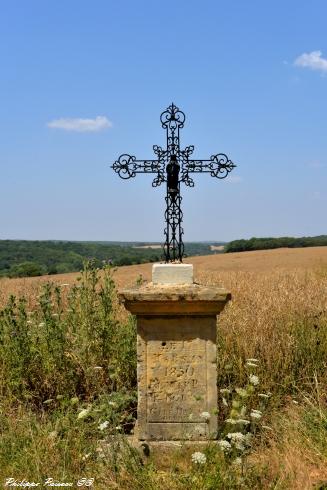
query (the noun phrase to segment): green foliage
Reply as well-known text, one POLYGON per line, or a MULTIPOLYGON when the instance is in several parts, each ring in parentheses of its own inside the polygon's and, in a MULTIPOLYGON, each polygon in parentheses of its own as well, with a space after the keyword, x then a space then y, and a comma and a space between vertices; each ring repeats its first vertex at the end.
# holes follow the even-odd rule
POLYGON ((43 275, 47 273, 46 268, 38 263, 30 261, 26 261, 19 264, 14 265, 10 268, 9 273, 8 272, 9 277, 33 277, 43 275))
POLYGON ((323 236, 295 238, 294 237, 264 238, 258 238, 254 237, 248 240, 242 239, 229 242, 225 247, 225 251, 226 253, 247 251, 272 249, 285 247, 290 248, 297 248, 319 246, 327 246, 327 235, 321 235, 323 236))
MULTIPOLYGON (((109 263, 118 266, 160 261, 162 257, 162 248, 141 248, 147 245, 132 242, 128 243, 120 242, 74 242, 52 241, 32 241, 0 240, 0 276, 18 277, 49 274, 65 273, 79 271, 83 266, 83 261, 92 258, 96 267, 102 267, 103 263, 109 263)), ((209 243, 185 243, 186 255, 205 255, 213 253, 209 243)))
POLYGON ((115 300, 115 287, 112 279, 110 266, 104 267, 104 275, 100 285, 98 271, 89 261, 85 266, 77 285, 59 287, 49 283, 44 286, 38 300, 38 304, 33 311, 27 311, 26 301, 11 296, 6 307, 0 313, 0 363, 2 368, 1 385, 1 393, 5 396, 13 396, 21 400, 29 400, 35 405, 40 406, 48 399, 54 399, 59 395, 68 398, 75 396, 88 400, 98 397, 101 393, 120 390, 134 390, 136 382, 135 325, 132 317, 126 322, 122 324, 118 322, 113 304, 115 300))

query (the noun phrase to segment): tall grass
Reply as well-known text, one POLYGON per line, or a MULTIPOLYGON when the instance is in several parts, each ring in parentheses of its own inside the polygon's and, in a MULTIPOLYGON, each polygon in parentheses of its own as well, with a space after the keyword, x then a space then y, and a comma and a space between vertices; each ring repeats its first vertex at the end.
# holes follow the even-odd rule
MULTIPOLYGON (((26 299, 11 297, 0 313, 0 480, 3 486, 6 478, 13 477, 18 480, 41 481, 51 477, 59 481, 74 482, 83 477, 95 479, 94 489, 210 489, 267 488, 290 489, 323 488, 327 481, 327 276, 319 271, 274 272, 262 274, 236 272, 216 274, 204 273, 200 278, 202 283, 223 285, 233 292, 233 300, 221 315, 218 324, 218 386, 233 391, 235 387, 246 385, 248 374, 244 365, 246 358, 258 358, 259 362, 255 372, 260 380, 260 391, 271 394, 243 469, 229 462, 216 445, 210 444, 203 450, 207 459, 205 465, 194 465, 191 460, 192 449, 184 446, 173 451, 155 453, 145 461, 128 444, 124 436, 133 431, 136 414, 136 336, 134 319, 120 309, 110 267, 105 267, 101 272, 88 263, 75 284, 44 284, 33 307, 26 299)), ((220 394, 218 416, 223 435, 227 408, 220 394)))

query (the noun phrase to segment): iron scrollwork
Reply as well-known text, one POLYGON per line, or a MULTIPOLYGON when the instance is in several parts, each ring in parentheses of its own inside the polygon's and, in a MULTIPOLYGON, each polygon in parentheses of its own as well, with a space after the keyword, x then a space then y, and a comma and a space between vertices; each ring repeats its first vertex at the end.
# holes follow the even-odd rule
POLYGON ((123 179, 134 178, 137 173, 152 173, 157 174, 152 183, 152 187, 159 187, 163 182, 167 183, 165 220, 166 224, 165 233, 165 242, 163 248, 166 262, 182 261, 184 253, 184 246, 182 238, 184 233, 182 226, 183 216, 181 205, 182 198, 180 192, 180 185, 183 181, 186 186, 194 187, 194 180, 190 177, 189 173, 208 173, 213 177, 223 179, 237 166, 223 153, 216 154, 205 160, 189 159, 195 149, 193 145, 187 146, 184 150, 180 150, 180 129, 184 127, 185 115, 179 108, 172 103, 160 116, 161 125, 166 131, 166 150, 157 145, 152 146, 157 160, 137 160, 135 156, 123 153, 112 166, 113 170, 123 179))

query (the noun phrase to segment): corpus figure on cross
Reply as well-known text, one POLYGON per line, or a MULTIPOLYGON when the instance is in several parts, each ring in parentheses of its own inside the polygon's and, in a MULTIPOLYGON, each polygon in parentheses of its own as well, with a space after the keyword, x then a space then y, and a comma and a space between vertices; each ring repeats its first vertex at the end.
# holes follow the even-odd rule
POLYGON ((156 175, 152 183, 153 188, 167 182, 165 221, 166 219, 164 254, 166 262, 182 261, 184 253, 184 246, 182 238, 184 232, 182 226, 183 215, 181 205, 180 183, 184 182, 186 186, 194 187, 194 181, 189 174, 196 173, 209 173, 213 177, 224 179, 236 165, 223 153, 216 154, 205 160, 189 159, 194 150, 194 146, 188 146, 184 150, 180 150, 180 129, 184 127, 185 115, 173 102, 160 116, 162 126, 166 131, 166 149, 156 145, 153 146, 154 153, 158 156, 156 160, 137 160, 135 156, 123 153, 112 166, 113 170, 123 179, 128 179, 134 177, 139 173, 152 173, 156 175))

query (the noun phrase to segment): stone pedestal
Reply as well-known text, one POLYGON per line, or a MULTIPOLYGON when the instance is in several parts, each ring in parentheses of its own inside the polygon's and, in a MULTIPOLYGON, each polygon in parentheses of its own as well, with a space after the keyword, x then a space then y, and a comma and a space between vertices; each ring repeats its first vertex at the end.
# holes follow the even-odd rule
POLYGON ((216 318, 232 295, 223 289, 192 284, 150 284, 120 291, 120 298, 127 310, 137 316, 137 368, 138 390, 138 427, 136 436, 142 441, 161 441, 184 440, 201 441, 216 438, 217 422, 216 410, 217 404, 216 337, 216 318), (210 418, 206 418, 206 412, 210 414, 210 418))

